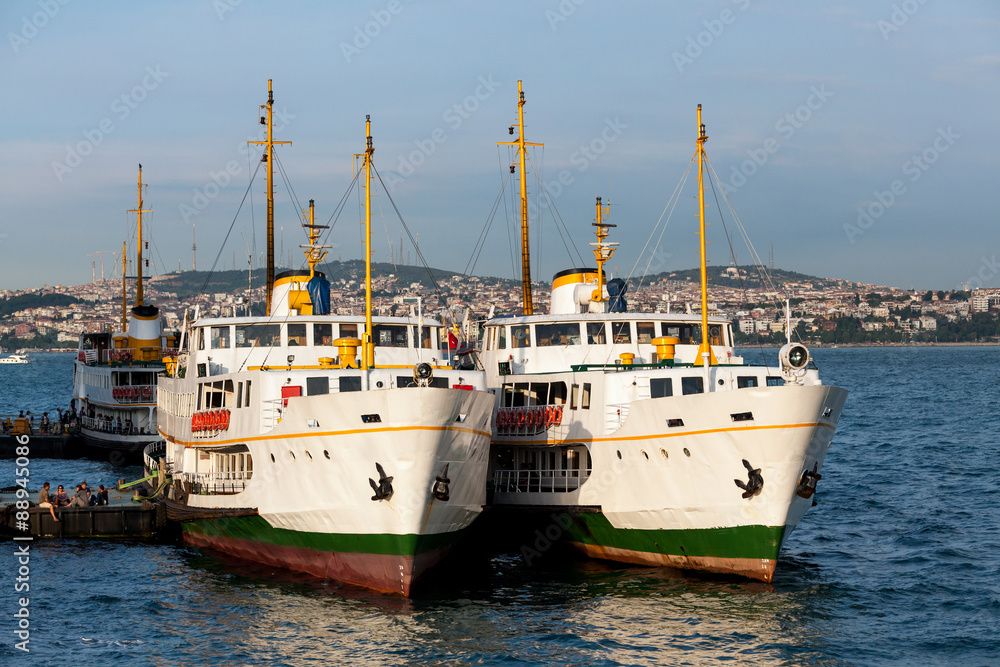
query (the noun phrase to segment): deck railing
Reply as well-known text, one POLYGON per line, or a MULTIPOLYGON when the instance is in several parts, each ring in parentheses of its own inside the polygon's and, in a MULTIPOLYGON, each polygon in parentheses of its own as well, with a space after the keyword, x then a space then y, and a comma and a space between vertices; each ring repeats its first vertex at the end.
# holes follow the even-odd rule
POLYGON ((494 470, 494 490, 499 493, 530 492, 568 492, 577 490, 590 476, 591 470, 552 470, 525 469, 521 470, 494 470))
POLYGON ((191 486, 191 492, 197 494, 237 494, 243 491, 253 475, 253 471, 245 471, 216 472, 206 473, 182 473, 179 478, 183 481, 190 482, 191 486))
POLYGON ((101 418, 80 417, 80 422, 84 428, 101 432, 122 435, 157 435, 156 431, 139 427, 133 424, 122 423, 101 418))

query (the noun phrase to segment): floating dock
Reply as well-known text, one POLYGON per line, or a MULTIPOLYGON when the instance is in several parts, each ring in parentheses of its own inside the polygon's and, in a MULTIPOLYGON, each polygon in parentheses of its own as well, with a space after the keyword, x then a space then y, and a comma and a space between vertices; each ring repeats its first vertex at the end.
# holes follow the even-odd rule
POLYGON ((82 508, 60 508, 55 510, 59 521, 54 521, 48 508, 33 506, 28 509, 27 525, 17 518, 18 510, 14 507, 14 494, 4 493, 0 502, 4 506, 0 513, 0 530, 11 536, 30 536, 36 538, 122 538, 145 539, 155 538, 168 527, 165 508, 161 503, 145 501, 141 503, 133 502, 130 497, 111 499, 108 505, 82 508))

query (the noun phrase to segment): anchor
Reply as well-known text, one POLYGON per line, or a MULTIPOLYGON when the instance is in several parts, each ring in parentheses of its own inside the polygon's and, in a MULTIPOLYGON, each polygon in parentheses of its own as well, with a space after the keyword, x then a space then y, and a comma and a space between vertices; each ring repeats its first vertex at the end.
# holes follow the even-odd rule
POLYGON ((436 478, 436 480, 432 488, 432 493, 436 499, 443 501, 449 501, 449 489, 450 479, 447 477, 449 464, 446 463, 441 472, 436 478))
POLYGON ((372 501, 389 500, 393 494, 393 489, 391 484, 393 477, 386 475, 384 470, 380 463, 376 462, 375 465, 380 477, 378 484, 373 479, 369 478, 370 485, 376 494, 371 498, 372 501))
POLYGON ((807 499, 812 497, 816 491, 817 483, 819 479, 823 476, 818 473, 818 463, 814 463, 813 471, 804 470, 800 479, 799 484, 796 490, 796 494, 801 497, 807 499))
POLYGON ((738 479, 734 480, 735 484, 744 491, 741 498, 748 499, 758 494, 762 489, 764 482, 763 478, 761 474, 761 469, 755 469, 745 458, 741 461, 748 471, 748 481, 745 483, 738 479))

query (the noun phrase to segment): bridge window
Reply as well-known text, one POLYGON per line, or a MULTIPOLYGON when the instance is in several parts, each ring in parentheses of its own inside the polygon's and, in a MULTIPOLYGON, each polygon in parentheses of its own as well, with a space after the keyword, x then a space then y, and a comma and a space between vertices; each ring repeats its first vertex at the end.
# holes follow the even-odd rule
POLYGON ((381 324, 373 326, 374 341, 376 346, 402 348, 407 347, 407 334, 405 325, 390 325, 381 324))
POLYGON ((231 346, 230 326, 213 326, 211 329, 211 347, 214 349, 229 349, 231 346))
POLYGON ((526 348, 531 346, 530 329, 528 325, 516 325, 511 327, 512 348, 526 348))
POLYGON ((566 382, 554 382, 550 384, 549 393, 548 404, 555 405, 562 405, 566 403, 567 393, 566 382))
POLYGON ((571 386, 570 403, 570 409, 577 409, 578 402, 579 388, 579 384, 574 384, 571 386))
POLYGON ((758 378, 755 376, 737 376, 737 388, 759 387, 758 378))
POLYGON ((288 346, 304 346, 307 344, 306 333, 306 324, 298 323, 287 325, 288 346))
POLYGON ((306 377, 306 396, 324 395, 329 393, 329 377, 323 376, 319 377, 306 377))
POLYGON ((582 388, 581 397, 581 409, 590 409, 591 401, 591 383, 584 383, 582 388))
POLYGON ((339 391, 344 392, 361 391, 361 376, 341 376, 339 379, 339 391))
POLYGON ((579 323, 558 323, 554 324, 535 324, 535 331, 538 346, 555 346, 576 345, 580 345, 580 327, 579 323))
POLYGON ((313 325, 313 337, 314 345, 319 346, 333 346, 332 324, 320 324, 318 323, 313 325))
POLYGON ((606 343, 605 327, 605 323, 587 323, 587 336, 588 344, 595 344, 602 345, 606 343))
POLYGON ((695 339, 696 329, 693 325, 687 324, 680 324, 661 322, 661 335, 679 338, 679 344, 690 344, 700 342, 700 336, 695 339))
POLYGON ((412 330, 413 340, 421 340, 418 346, 427 349, 432 349, 431 332, 431 327, 426 326, 422 327, 414 326, 412 330), (421 333, 417 333, 419 329, 421 333))
POLYGON ((276 346, 280 345, 280 324, 263 324, 261 325, 245 325, 236 327, 236 347, 241 348, 264 347, 276 346))
POLYGON ((656 337, 655 330, 655 323, 651 322, 636 322, 637 339, 639 344, 651 344, 652 339, 656 337))
POLYGON ((359 336, 357 324, 339 324, 339 338, 352 338, 357 339, 359 336))
POLYGON ((627 344, 631 342, 631 322, 611 322, 612 327, 613 341, 616 344, 627 344))

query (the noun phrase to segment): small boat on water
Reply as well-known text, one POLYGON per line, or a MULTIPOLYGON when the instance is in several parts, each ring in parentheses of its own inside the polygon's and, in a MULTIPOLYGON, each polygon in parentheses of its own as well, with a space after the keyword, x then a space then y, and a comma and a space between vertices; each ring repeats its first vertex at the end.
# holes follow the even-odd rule
POLYGON ((438 563, 467 532, 484 507, 493 396, 486 391, 483 371, 454 369, 441 361, 441 342, 448 343, 448 332, 439 321, 418 317, 373 317, 371 293, 371 158, 374 150, 369 120, 362 166, 365 195, 366 301, 365 316, 331 315, 328 280, 317 269, 329 246, 321 245, 312 202, 305 216, 307 269, 274 274, 272 169, 275 159, 271 117, 273 99, 269 80, 268 103, 262 108, 268 135, 262 160, 268 170, 268 272, 266 316, 203 318, 193 323, 189 343, 158 383, 159 429, 167 443, 147 450, 147 466, 164 464, 172 479, 165 502, 168 517, 180 523, 185 542, 250 560, 407 596, 429 569, 438 563))
POLYGON ((140 462, 145 446, 160 440, 156 427, 157 378, 165 369, 163 357, 176 354, 179 334, 163 332, 158 308, 144 302, 143 285, 143 214, 151 211, 143 209, 142 165, 140 163, 138 181, 138 207, 128 212, 136 213, 138 234, 137 283, 134 306, 126 313, 125 275, 126 259, 124 242, 122 256, 122 305, 120 330, 86 333, 80 336, 77 357, 74 366, 73 409, 82 412, 79 421, 83 440, 89 446, 113 455, 117 463, 140 462))
POLYGON ((25 364, 30 363, 30 359, 26 353, 13 353, 7 356, 0 357, 0 364, 25 364))
MULTIPOLYGON (((548 526, 582 553, 599 559, 739 575, 771 582, 781 547, 810 506, 848 391, 823 384, 806 347, 790 341, 780 350, 778 367, 749 365, 735 352, 730 321, 708 314, 703 167, 705 131, 698 105, 697 153, 701 246, 701 313, 628 312, 625 281, 607 276, 605 266, 619 244, 606 241, 614 225, 604 221, 609 209, 596 198, 595 266, 563 270, 553 277, 549 314, 533 313, 529 271, 524 265, 524 313, 486 321, 481 356, 496 401, 490 462, 491 508, 507 515, 513 525, 539 513, 559 523, 548 526)), ((523 110, 519 143, 524 201, 523 110)), ((522 211, 522 243, 527 244, 527 211, 522 211)), ((521 261, 529 261, 525 245, 521 261)))

